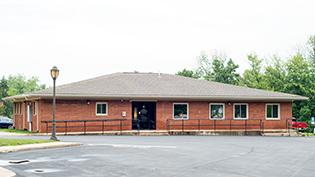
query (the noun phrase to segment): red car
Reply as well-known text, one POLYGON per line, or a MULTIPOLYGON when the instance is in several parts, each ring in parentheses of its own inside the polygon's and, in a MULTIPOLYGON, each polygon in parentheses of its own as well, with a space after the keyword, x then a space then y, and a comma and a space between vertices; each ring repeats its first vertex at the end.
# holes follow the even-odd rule
POLYGON ((304 129, 308 128, 308 124, 305 122, 300 122, 292 121, 291 126, 292 129, 304 130, 304 129))

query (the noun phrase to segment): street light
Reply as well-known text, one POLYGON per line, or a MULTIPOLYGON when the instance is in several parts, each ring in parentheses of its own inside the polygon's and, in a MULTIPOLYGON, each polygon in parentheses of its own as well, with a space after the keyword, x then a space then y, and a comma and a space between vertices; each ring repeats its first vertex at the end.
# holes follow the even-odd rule
POLYGON ((56 85, 56 80, 59 75, 59 69, 55 66, 51 69, 50 73, 53 80, 53 111, 52 128, 52 133, 50 139, 50 140, 57 141, 58 141, 57 137, 56 136, 56 121, 55 117, 56 107, 56 87, 55 89, 56 85))

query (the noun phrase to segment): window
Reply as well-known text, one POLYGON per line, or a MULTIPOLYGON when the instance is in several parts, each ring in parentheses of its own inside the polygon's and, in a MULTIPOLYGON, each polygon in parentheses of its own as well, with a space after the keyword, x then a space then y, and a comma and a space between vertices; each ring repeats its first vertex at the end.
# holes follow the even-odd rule
POLYGON ((188 103, 174 103, 173 106, 173 118, 176 119, 187 119, 189 118, 188 103))
POLYGON ((280 104, 266 104, 266 118, 269 119, 278 119, 280 118, 280 114, 279 107, 280 109, 280 104))
POLYGON ((241 104, 237 103, 239 104, 234 104, 234 118, 237 119, 247 119, 248 117, 248 104, 244 103, 239 103, 241 104))
POLYGON ((211 103, 210 106, 210 119, 224 119, 225 115, 225 108, 224 103, 211 103))
POLYGON ((16 115, 20 115, 22 111, 21 110, 21 103, 15 103, 14 106, 14 112, 16 115))
POLYGON ((33 105, 33 111, 34 115, 38 115, 38 101, 35 101, 33 105))
POLYGON ((107 103, 102 103, 98 102, 100 103, 96 103, 96 115, 101 115, 99 116, 107 115, 108 111, 108 107, 107 103))

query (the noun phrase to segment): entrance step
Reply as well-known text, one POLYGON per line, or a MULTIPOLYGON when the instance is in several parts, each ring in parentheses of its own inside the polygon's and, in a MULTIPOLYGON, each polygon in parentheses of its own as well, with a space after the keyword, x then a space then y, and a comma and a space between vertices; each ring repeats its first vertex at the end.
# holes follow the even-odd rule
POLYGON ((246 131, 248 132, 242 131, 169 131, 169 135, 189 135, 206 136, 259 136, 261 135, 260 131, 246 131))
POLYGON ((277 130, 271 131, 267 131, 262 134, 264 136, 301 136, 296 130, 290 129, 291 130, 281 131, 275 131, 277 130))

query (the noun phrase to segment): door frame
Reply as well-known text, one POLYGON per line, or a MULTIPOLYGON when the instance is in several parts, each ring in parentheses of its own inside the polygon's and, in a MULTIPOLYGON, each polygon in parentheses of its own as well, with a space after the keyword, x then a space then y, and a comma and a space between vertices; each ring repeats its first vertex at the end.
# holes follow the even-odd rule
MULTIPOLYGON (((154 114, 153 113, 154 117, 153 118, 155 126, 154 125, 154 129, 143 129, 146 130, 156 130, 157 116, 157 110, 156 112, 157 108, 156 110, 157 104, 156 105, 157 101, 147 100, 149 101, 143 100, 135 100, 131 101, 132 104, 131 105, 132 109, 131 107, 132 111, 132 130, 138 130, 137 128, 133 126, 135 122, 134 121, 135 111, 134 113, 135 104, 142 104, 140 103, 147 104, 153 104, 154 114)), ((138 109, 137 112, 139 111, 138 109)), ((141 126, 140 129, 141 131, 141 126)))
POLYGON ((28 103, 27 108, 27 120, 29 127, 28 125, 28 130, 31 131, 32 131, 32 117, 33 119, 32 115, 33 117, 32 109, 32 105, 29 105, 28 103))

